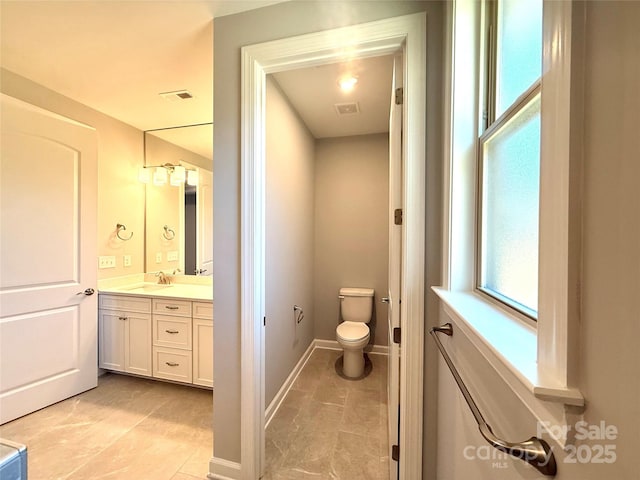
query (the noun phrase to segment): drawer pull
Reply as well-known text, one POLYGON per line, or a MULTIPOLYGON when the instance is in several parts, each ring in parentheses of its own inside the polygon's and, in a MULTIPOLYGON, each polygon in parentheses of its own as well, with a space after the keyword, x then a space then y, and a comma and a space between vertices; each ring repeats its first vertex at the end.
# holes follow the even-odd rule
POLYGON ((166 329, 165 332, 171 334, 177 334, 180 332, 177 330, 172 330, 166 329))
POLYGON ((180 365, 179 363, 171 362, 165 362, 166 364, 167 365, 171 367, 176 367, 180 365))
POLYGON ((125 316, 119 316, 119 318, 118 316, 119 320, 125 321, 129 318, 125 316))
POLYGON ((171 310, 178 310, 179 308, 178 306, 168 305, 166 305, 165 308, 171 310))

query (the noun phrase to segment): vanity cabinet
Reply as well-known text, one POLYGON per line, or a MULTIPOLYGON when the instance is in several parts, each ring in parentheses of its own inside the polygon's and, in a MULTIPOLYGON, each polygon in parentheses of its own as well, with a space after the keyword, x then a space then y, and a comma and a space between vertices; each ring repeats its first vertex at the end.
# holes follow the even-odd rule
POLYGON ((211 302, 127 295, 100 294, 99 327, 99 367, 106 369, 209 387, 213 387, 213 310, 211 302))
POLYGON ((104 295, 100 295, 98 323, 99 323, 99 368, 130 373, 143 376, 152 376, 151 349, 152 322, 151 309, 151 299, 139 297, 104 295))

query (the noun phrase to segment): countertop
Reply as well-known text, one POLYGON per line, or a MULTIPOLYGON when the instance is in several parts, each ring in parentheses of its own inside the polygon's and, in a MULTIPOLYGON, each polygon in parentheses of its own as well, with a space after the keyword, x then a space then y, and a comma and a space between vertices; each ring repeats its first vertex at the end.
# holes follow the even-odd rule
POLYGON ((99 293, 106 294, 133 296, 141 297, 181 299, 195 301, 212 301, 213 293, 213 289, 212 285, 205 285, 182 283, 174 283, 167 285, 144 282, 131 284, 106 287, 99 288, 99 293))

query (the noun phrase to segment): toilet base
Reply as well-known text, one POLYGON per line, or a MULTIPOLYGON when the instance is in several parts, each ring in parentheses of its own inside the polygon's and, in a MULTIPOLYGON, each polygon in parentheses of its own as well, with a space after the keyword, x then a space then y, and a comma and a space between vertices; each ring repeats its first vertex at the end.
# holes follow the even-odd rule
POLYGON ((346 377, 351 378, 357 378, 363 375, 365 362, 363 350, 361 349, 354 350, 344 349, 343 358, 343 373, 346 377))
POLYGON ((336 360, 334 366, 336 374, 340 377, 346 380, 353 381, 358 381, 363 379, 370 375, 373 369, 373 365, 371 360, 368 355, 364 352, 364 371, 360 376, 356 377, 347 377, 344 372, 343 365, 344 360, 344 356, 340 355, 336 360))

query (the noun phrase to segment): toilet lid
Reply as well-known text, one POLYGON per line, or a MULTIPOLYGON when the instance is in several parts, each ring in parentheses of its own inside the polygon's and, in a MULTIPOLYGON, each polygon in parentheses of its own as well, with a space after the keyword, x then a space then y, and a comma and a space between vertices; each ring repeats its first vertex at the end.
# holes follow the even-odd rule
POLYGON ((340 324, 339 324, 336 331, 338 336, 348 341, 358 340, 364 338, 369 334, 369 330, 368 326, 364 323, 360 322, 354 322, 346 321, 340 324))

